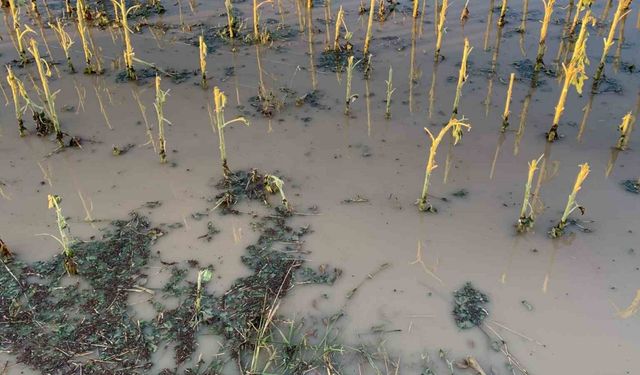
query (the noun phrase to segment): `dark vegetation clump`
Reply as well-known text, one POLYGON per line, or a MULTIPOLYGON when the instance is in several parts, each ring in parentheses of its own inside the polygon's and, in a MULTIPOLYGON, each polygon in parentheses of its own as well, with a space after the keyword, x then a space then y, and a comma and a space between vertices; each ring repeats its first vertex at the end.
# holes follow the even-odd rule
POLYGON ((553 78, 557 77, 557 73, 556 71, 545 66, 542 66, 539 71, 535 71, 535 61, 528 59, 524 59, 512 63, 518 74, 519 78, 530 82, 533 87, 538 87, 546 83, 541 79, 541 75, 553 78))
POLYGON ((640 180, 623 180, 621 184, 626 191, 636 194, 640 194, 640 180))
POLYGON ((480 325, 489 314, 484 306, 489 302, 489 298, 483 293, 478 290, 468 281, 464 286, 453 293, 454 299, 454 308, 453 313, 455 322, 458 327, 462 329, 469 329, 480 325))
POLYGON ((336 72, 345 72, 348 64, 348 58, 354 54, 354 49, 350 42, 346 42, 345 46, 339 50, 330 49, 323 51, 319 57, 317 68, 323 71, 336 72))
MULTIPOLYGON (((199 268, 198 262, 174 263, 161 262, 172 274, 165 284, 156 289, 145 288, 149 263, 155 260, 151 252, 152 246, 165 232, 152 226, 147 219, 133 212, 128 220, 113 221, 100 240, 77 241, 72 245, 78 276, 66 276, 62 253, 49 260, 29 264, 12 255, 2 241, 2 267, 0 274, 0 349, 16 356, 17 360, 45 373, 122 374, 146 374, 152 365, 151 357, 160 345, 175 346, 175 364, 189 373, 220 373, 213 370, 232 360, 242 368, 264 336, 264 331, 259 329, 280 302, 294 286, 305 284, 332 284, 341 272, 324 265, 317 270, 306 266, 303 257, 303 237, 309 233, 309 226, 294 227, 289 224, 291 212, 276 206, 267 216, 255 216, 253 227, 259 233, 257 241, 246 248, 242 261, 251 271, 250 275, 236 280, 229 290, 217 295, 198 288, 196 282, 188 281, 189 269, 199 268), (224 348, 227 355, 215 358, 209 365, 199 361, 194 369, 185 368, 196 351, 198 336, 207 333, 225 337, 224 348), (131 293, 147 293, 157 316, 145 321, 134 313, 128 300, 131 293), (177 307, 167 308, 165 298, 178 299, 177 307)), ((234 203, 222 207, 223 212, 233 210, 233 204, 243 199, 268 202, 264 176, 254 170, 233 172, 219 185, 234 196, 234 203)), ((301 352, 305 369, 321 364, 323 356, 306 356, 301 352), (312 366, 310 361, 321 361, 312 366)), ((163 371, 176 374, 177 368, 163 371)), ((283 365, 289 366, 291 362, 283 359, 283 365)))
MULTIPOLYGON (((175 84, 179 84, 188 80, 198 73, 194 71, 185 69, 181 70, 177 70, 173 68, 165 68, 161 69, 157 67, 153 66, 144 68, 136 69, 136 84, 141 85, 147 84, 150 80, 154 79, 158 75, 168 78, 175 84)), ((116 82, 121 83, 130 82, 126 71, 122 70, 116 76, 116 82)))

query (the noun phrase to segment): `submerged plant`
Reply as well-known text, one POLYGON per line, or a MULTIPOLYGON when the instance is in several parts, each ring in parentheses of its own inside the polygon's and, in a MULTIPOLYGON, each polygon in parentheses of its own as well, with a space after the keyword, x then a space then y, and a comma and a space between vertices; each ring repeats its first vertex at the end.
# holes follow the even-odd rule
POLYGON ((64 268, 69 275, 77 275, 77 265, 74 258, 74 254, 71 248, 72 243, 69 237, 70 230, 60 207, 61 197, 57 195, 48 194, 48 209, 54 209, 56 214, 56 220, 59 237, 53 235, 49 235, 58 241, 62 248, 62 252, 64 257, 64 268))
POLYGON ((424 129, 431 139, 431 145, 429 151, 428 160, 426 165, 424 182, 421 196, 417 201, 419 211, 435 211, 433 207, 428 202, 428 192, 430 181, 430 177, 432 172, 437 166, 435 159, 438 147, 445 135, 451 130, 451 133, 454 139, 454 144, 456 144, 462 137, 463 128, 466 128, 468 132, 472 127, 466 122, 464 117, 461 119, 452 118, 440 131, 439 133, 435 138, 429 129, 425 127, 424 129))
POLYGON ((629 141, 630 135, 632 128, 633 116, 631 111, 622 118, 622 122, 618 127, 620 134, 619 138, 617 142, 616 148, 620 150, 625 150, 627 147, 629 141))
POLYGON ((544 7, 544 15, 541 26, 535 67, 535 71, 538 71, 544 64, 543 60, 546 49, 546 41, 549 23, 550 23, 552 12, 553 14, 553 8, 556 0, 542 0, 544 7))
POLYGON ((123 53, 125 65, 126 75, 129 80, 136 80, 136 76, 135 71, 133 64, 134 54, 133 49, 130 38, 130 33, 131 31, 128 25, 128 16, 131 11, 137 9, 141 5, 135 5, 131 7, 127 8, 125 0, 120 0, 116 4, 114 1, 114 5, 117 5, 120 15, 121 21, 120 21, 122 29, 125 48, 123 53))
POLYGON ((161 163, 166 163, 167 159, 166 150, 166 139, 164 125, 167 124, 172 124, 164 116, 163 108, 166 101, 166 97, 168 96, 169 90, 163 91, 160 86, 161 80, 160 76, 156 75, 155 80, 155 98, 154 107, 156 112, 158 124, 158 154, 159 154, 161 163))
POLYGON ((70 36, 65 30, 59 18, 58 17, 55 24, 49 23, 50 27, 54 30, 59 43, 64 52, 67 64, 68 67, 71 73, 75 73, 76 71, 74 66, 69 52, 70 48, 74 43, 70 36))
POLYGON ((40 78, 43 98, 42 99, 46 116, 53 126, 56 138, 61 148, 64 146, 63 139, 64 134, 61 129, 55 106, 55 100, 56 96, 59 91, 51 92, 49 85, 48 79, 51 75, 51 72, 47 63, 40 55, 37 42, 31 38, 30 43, 29 52, 31 53, 35 60, 38 72, 40 78))
POLYGON ((437 35, 435 51, 434 60, 438 61, 440 57, 440 52, 442 43, 443 35, 445 31, 445 27, 446 15, 448 7, 448 0, 443 0, 442 3, 437 24, 437 35))
POLYGON ((291 208, 283 190, 284 184, 283 180, 276 176, 268 174, 264 176, 265 185, 264 183, 265 189, 268 193, 273 194, 279 193, 281 197, 281 201, 284 208, 285 208, 286 212, 290 212, 291 208))
POLYGON ((544 154, 537 159, 530 160, 528 169, 527 180, 525 186, 524 196, 519 218, 517 222, 516 228, 518 232, 525 232, 534 225, 535 219, 535 211, 532 204, 532 198, 531 187, 535 172, 538 168, 538 164, 544 156, 544 154))
POLYGON ((507 94, 504 111, 503 110, 502 121, 502 126, 501 131, 504 132, 509 125, 510 106, 512 94, 513 86, 515 78, 515 73, 511 73, 510 78, 507 94))
POLYGON ((222 91, 216 86, 213 91, 214 97, 214 107, 216 118, 216 124, 219 140, 219 147, 224 179, 228 181, 231 171, 228 165, 226 153, 226 148, 224 134, 224 128, 228 125, 235 122, 240 122, 249 125, 249 122, 243 117, 238 117, 232 120, 225 121, 224 114, 224 109, 226 105, 227 98, 223 91, 222 91))
POLYGON ((576 41, 571 59, 567 65, 563 64, 564 76, 564 81, 558 101, 556 106, 552 125, 547 135, 547 141, 552 142, 558 138, 557 131, 560 119, 564 110, 564 107, 570 86, 574 86, 577 92, 581 95, 584 82, 587 78, 585 69, 589 62, 586 52, 586 44, 588 36, 587 29, 587 24, 592 20, 590 8, 585 13, 579 34, 576 41))
POLYGON ((576 202, 576 196, 586 178, 590 171, 588 163, 583 164, 579 165, 580 169, 575 181, 573 188, 568 198, 567 204, 559 223, 550 230, 549 235, 553 238, 557 238, 563 235, 566 227, 568 218, 571 213, 577 209, 584 215, 585 208, 576 202))
POLYGON ((207 75, 206 66, 207 46, 204 39, 204 35, 199 35, 199 60, 201 75, 201 86, 205 89, 207 86, 207 75))
POLYGON ((469 55, 473 48, 470 46, 468 38, 465 38, 464 43, 462 59, 459 72, 454 101, 452 113, 452 118, 458 115, 458 108, 461 96, 462 88, 468 77, 467 70, 467 64, 469 55))
POLYGON ((390 65, 388 76, 388 80, 384 81, 386 82, 386 103, 385 118, 390 120, 391 116, 391 99, 392 95, 395 90, 395 88, 393 88, 392 79, 393 70, 391 66, 390 65))
POLYGON ((618 0, 618 4, 612 21, 610 27, 608 35, 604 42, 602 53, 598 67, 594 76, 593 87, 593 91, 596 88, 601 78, 603 73, 607 55, 609 50, 614 43, 613 39, 614 39, 616 29, 621 20, 627 15, 629 11, 628 9, 632 0, 618 0))
POLYGON ((348 62, 346 71, 347 75, 346 88, 345 104, 345 108, 344 112, 346 116, 350 114, 350 104, 358 98, 358 94, 352 94, 351 91, 353 72, 355 68, 361 61, 361 59, 354 63, 354 56, 349 56, 347 62, 348 62))

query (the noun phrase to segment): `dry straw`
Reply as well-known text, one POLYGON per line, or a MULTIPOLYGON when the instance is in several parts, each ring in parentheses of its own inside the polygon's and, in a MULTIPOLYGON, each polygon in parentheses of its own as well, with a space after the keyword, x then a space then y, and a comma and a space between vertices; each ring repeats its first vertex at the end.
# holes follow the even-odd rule
POLYGON ((515 76, 515 73, 511 73, 508 88, 506 99, 505 106, 502 117, 502 125, 501 132, 507 131, 506 130, 509 125, 510 107, 515 76))
POLYGON ((573 188, 568 198, 566 206, 559 223, 550 230, 549 235, 553 238, 557 238, 563 235, 566 227, 568 218, 571 213, 577 209, 583 214, 584 214, 585 209, 576 202, 576 195, 581 189, 583 183, 587 177, 590 171, 588 163, 579 165, 580 169, 575 181, 573 188))
POLYGON ((531 192, 532 182, 539 163, 544 156, 544 154, 537 159, 530 160, 527 176, 527 180, 525 186, 524 196, 519 218, 516 225, 517 232, 525 232, 534 225, 535 219, 535 211, 532 204, 532 194, 531 192))
POLYGON ((576 40, 572 57, 567 66, 563 63, 564 77, 564 81, 558 101, 556 106, 552 125, 547 135, 547 141, 552 142, 558 138, 558 131, 559 122, 563 112, 568 92, 570 86, 574 86, 579 94, 581 95, 584 82, 587 78, 585 69, 589 62, 586 52, 586 44, 588 36, 587 31, 587 24, 593 20, 591 16, 591 11, 588 9, 585 13, 579 34, 576 40))
POLYGON ((431 141, 431 145, 429 151, 428 160, 426 166, 422 192, 421 196, 417 201, 419 211, 427 211, 434 212, 435 210, 428 202, 428 193, 430 182, 430 177, 433 170, 437 168, 437 164, 435 163, 435 159, 438 147, 446 134, 451 131, 455 145, 462 137, 463 128, 470 130, 471 126, 467 123, 466 123, 464 118, 460 119, 452 118, 440 131, 436 137, 434 137, 430 130, 425 127, 424 129, 431 141))

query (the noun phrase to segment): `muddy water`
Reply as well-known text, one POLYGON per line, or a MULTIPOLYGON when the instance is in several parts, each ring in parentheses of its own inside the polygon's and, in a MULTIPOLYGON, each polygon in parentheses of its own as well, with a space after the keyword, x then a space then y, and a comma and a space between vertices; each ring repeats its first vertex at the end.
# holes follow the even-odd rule
MULTIPOLYGON (((621 181, 640 177, 639 134, 632 132, 629 151, 613 152, 618 135, 616 127, 625 113, 638 110, 640 75, 623 67, 640 64, 636 3, 626 22, 621 50, 614 44, 605 72, 621 86, 622 92, 578 96, 572 88, 560 126, 561 140, 549 145, 543 137, 551 122, 561 82, 549 76, 535 91, 519 74, 514 87, 510 126, 505 134, 499 133, 509 74, 515 70, 512 62, 535 58, 542 7, 536 2, 530 4, 525 34, 515 33, 522 16, 520 2, 511 3, 504 28, 496 31, 497 8, 487 28, 488 5, 470 4, 471 15, 463 29, 458 22, 462 2, 451 3, 442 50, 445 60, 434 66, 433 5, 428 3, 412 49, 412 18, 406 9, 373 26, 373 73, 368 83, 356 72, 352 92, 359 94, 348 117, 343 115, 346 76, 310 66, 311 54, 316 62, 325 45, 324 9, 319 5, 312 11, 312 30, 261 48, 217 46, 207 59, 211 86, 218 85, 228 94, 227 118, 244 113, 252 126, 233 125, 225 130, 230 167, 241 169, 254 167, 286 176, 285 187, 293 206, 302 210, 317 204, 319 214, 295 219, 314 228, 306 243, 310 265, 329 264, 343 269, 343 275, 332 287, 296 287, 279 310, 289 316, 319 318, 345 309, 338 328, 346 343, 380 345, 402 363, 401 373, 417 373, 421 358, 428 354, 443 374, 445 369, 436 352, 442 347, 453 359, 473 355, 497 374, 507 374, 504 355, 493 351, 481 330, 460 331, 451 319, 451 292, 470 280, 491 298, 488 326, 508 342, 509 350, 532 373, 637 374, 640 337, 638 315, 621 320, 615 310, 628 306, 640 285, 640 199, 619 186, 621 181), (472 129, 455 148, 447 138, 440 146, 430 192, 438 214, 419 214, 414 204, 420 193, 429 143, 423 127, 436 131, 449 117, 464 36, 474 47, 459 112, 469 119, 472 129), (519 215, 528 161, 547 154, 548 175, 539 185, 543 209, 532 232, 516 237, 513 226, 519 215), (592 233, 576 230, 559 240, 550 240, 545 233, 560 217, 580 163, 589 162, 592 171, 577 198, 587 209, 582 222, 592 233), (248 103, 256 93, 261 76, 267 89, 283 98, 285 87, 301 95, 315 88, 320 91, 319 107, 295 105, 290 97, 285 108, 267 120, 248 103), (392 119, 384 119, 386 82, 389 65, 394 70, 392 119), (348 204, 342 201, 359 196, 368 201, 348 204), (368 275, 387 263, 388 267, 369 280, 368 275), (524 121, 521 117, 526 101, 530 104, 524 121), (385 331, 384 335, 371 333, 373 326, 385 331), (414 262, 419 251, 425 266, 414 262), (463 189, 468 193, 461 198, 453 194, 463 189), (360 285, 350 300, 346 295, 360 285)), ((209 287, 223 292, 235 278, 248 273, 238 258, 255 237, 248 215, 222 217, 208 210, 221 172, 216 136, 210 121, 211 92, 198 87, 198 76, 178 85, 165 78, 161 85, 170 91, 164 112, 172 125, 167 128, 168 164, 162 166, 148 143, 144 122, 133 95, 139 95, 155 133, 152 81, 140 85, 116 83, 110 63, 105 76, 67 75, 62 64, 55 68, 52 88, 61 90, 57 101, 64 130, 88 140, 82 148, 46 156, 56 148, 54 142, 32 136, 18 138, 11 104, 0 111, 0 180, 4 199, 0 199, 1 238, 24 260, 45 259, 58 251, 53 240, 37 234, 54 232, 54 217, 45 204, 48 192, 61 195, 73 234, 84 239, 96 234, 105 223, 138 208, 155 222, 175 227, 155 247, 163 261, 194 259, 215 265, 217 279, 209 287), (200 239, 209 220, 222 230, 210 243, 200 239), (135 145, 125 154, 113 157, 112 146, 135 145), (149 200, 162 202, 158 209, 143 207, 149 200), (208 214, 197 221, 195 213, 208 214)), ((198 49, 182 41, 199 32, 195 25, 190 32, 177 27, 160 36, 147 31, 132 36, 137 58, 166 68, 196 70, 198 49)), ((184 0, 181 16, 172 4, 161 20, 169 24, 224 24, 222 4, 200 4, 192 11, 184 0)), ((545 62, 554 69, 566 3, 555 7, 545 62)), ((355 46, 361 46, 366 26, 357 13, 358 2, 344 2, 355 46)), ((595 72, 607 26, 590 30, 588 74, 595 72)), ((94 29, 94 36, 107 62, 120 55, 121 40, 94 29)), ((3 64, 16 57, 5 27, 0 49, 3 64)), ((285 22, 298 29, 295 4, 284 1, 285 22)), ((199 350, 206 356, 218 351, 218 341, 206 337, 199 350)), ((151 272, 158 284, 168 274, 160 263, 151 272)), ((55 59, 63 56, 49 32, 45 31, 55 59)), ((75 66, 82 67, 81 49, 73 46, 75 66)), ((275 8, 265 7, 263 19, 278 18, 275 8)), ((9 355, 10 373, 19 373, 20 366, 9 355)), ((604 3, 594 5, 594 15, 601 17, 604 3)), ((247 4, 237 5, 248 16, 247 4)), ((33 70, 18 70, 23 78, 33 70)))

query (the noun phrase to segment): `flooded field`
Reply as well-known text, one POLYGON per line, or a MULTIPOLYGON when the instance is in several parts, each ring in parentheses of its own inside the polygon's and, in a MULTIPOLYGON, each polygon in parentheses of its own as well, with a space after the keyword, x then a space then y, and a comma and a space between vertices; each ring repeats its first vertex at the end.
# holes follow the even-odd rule
POLYGON ((0 35, 0 256, 0 374, 640 374, 640 137, 637 128, 640 108, 640 17, 637 0, 567 1, 380 1, 282 0, 264 1, 25 1, 1 0, 4 20, 0 35))

